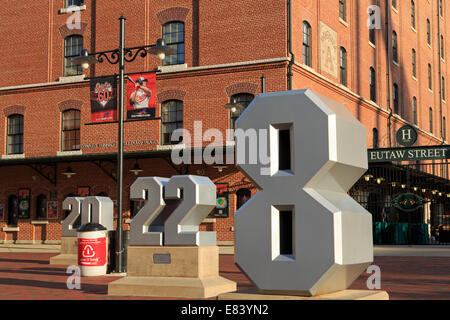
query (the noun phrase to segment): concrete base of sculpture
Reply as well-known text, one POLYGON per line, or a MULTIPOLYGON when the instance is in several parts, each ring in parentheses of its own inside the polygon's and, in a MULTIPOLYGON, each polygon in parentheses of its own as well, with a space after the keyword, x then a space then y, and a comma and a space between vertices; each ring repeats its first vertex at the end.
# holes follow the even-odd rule
POLYGON ((119 296, 140 296, 186 298, 208 298, 229 292, 236 291, 236 283, 219 276, 219 248, 215 246, 162 246, 128 246, 127 257, 127 277, 115 281, 108 284, 108 295, 119 296))
POLYGON ((218 296, 218 300, 389 300, 389 296, 386 291, 366 290, 344 290, 326 294, 308 297, 304 296, 282 295, 275 295, 263 294, 259 293, 256 289, 252 290, 245 290, 237 292, 222 294, 218 296))
POLYGON ((62 237, 61 242, 61 247, 60 254, 56 256, 50 258, 49 265, 77 265, 78 263, 77 241, 77 237, 62 237))

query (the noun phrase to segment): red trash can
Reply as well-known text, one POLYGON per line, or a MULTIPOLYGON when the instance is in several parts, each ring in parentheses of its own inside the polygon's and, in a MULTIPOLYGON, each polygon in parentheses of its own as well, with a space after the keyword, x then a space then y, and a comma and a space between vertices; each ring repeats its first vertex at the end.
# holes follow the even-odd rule
POLYGON ((89 223, 79 227, 77 231, 78 243, 78 265, 80 266, 81 276, 97 276, 106 275, 108 258, 107 255, 107 231, 105 227, 97 223, 89 223))

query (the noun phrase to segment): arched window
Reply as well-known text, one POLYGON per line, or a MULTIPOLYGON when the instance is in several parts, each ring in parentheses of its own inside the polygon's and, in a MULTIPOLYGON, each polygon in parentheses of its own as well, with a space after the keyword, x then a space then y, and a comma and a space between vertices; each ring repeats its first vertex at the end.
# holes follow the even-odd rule
POLYGON ((176 144, 182 141, 182 136, 176 141, 172 141, 171 137, 174 130, 183 128, 183 102, 179 100, 169 100, 162 103, 161 110, 161 139, 163 145, 176 144))
POLYGON ((312 35, 311 28, 310 24, 306 21, 303 21, 303 64, 304 64, 310 67, 312 66, 312 60, 311 45, 312 39, 311 41, 312 35))
POLYGON ((339 0, 339 16, 342 20, 346 21, 346 0, 339 0))
POLYGON ((233 129, 235 128, 235 122, 239 117, 243 111, 251 102, 254 98, 254 94, 244 93, 240 93, 232 96, 231 95, 230 102, 232 104, 237 104, 243 107, 244 108, 240 108, 230 109, 230 128, 233 129))
POLYGON ((413 97, 413 120, 414 124, 418 125, 417 112, 417 98, 415 97, 413 97))
POLYGON ((40 194, 36 199, 36 218, 47 218, 47 214, 46 197, 44 194, 40 194))
POLYGON ((8 225, 11 226, 17 226, 18 218, 18 213, 19 209, 18 205, 19 205, 18 197, 16 195, 12 195, 8 197, 8 225))
POLYGON ((376 102, 376 80, 375 71, 373 67, 371 67, 370 70, 370 99, 375 102, 376 102))
POLYGON ((239 189, 236 193, 237 198, 236 209, 237 210, 250 199, 251 195, 251 193, 248 189, 244 188, 243 189, 239 189))
POLYGON ((392 0, 392 6, 393 8, 397 8, 397 1, 396 0, 392 0))
POLYGON ((445 79, 443 76, 441 80, 442 84, 442 100, 445 100, 445 79))
POLYGON ((441 0, 439 0, 439 11, 441 18, 443 15, 443 1, 441 0))
POLYGON ((23 115, 17 114, 12 114, 7 119, 7 154, 23 154, 23 143, 24 123, 24 119, 23 115))
POLYGON ((414 1, 411 1, 411 24, 412 28, 416 29, 415 28, 415 5, 414 1))
POLYGON ((395 31, 393 31, 392 36, 392 43, 393 57, 393 61, 397 63, 398 63, 398 48, 397 35, 395 31))
POLYGON ((412 49, 412 74, 415 78, 416 76, 416 53, 415 49, 412 49))
POLYGON ((80 55, 81 51, 83 48, 83 37, 79 35, 74 35, 64 38, 64 76, 73 76, 82 74, 82 70, 81 65, 77 65, 72 63, 71 58, 75 57, 80 55))
POLYGON ((399 96, 398 85, 394 83, 393 88, 393 99, 394 109, 394 113, 399 114, 399 96))
POLYGON ((342 85, 347 86, 347 53, 345 48, 341 46, 340 51, 340 79, 342 85))
POLYGON ((431 20, 427 19, 427 42, 430 46, 431 44, 431 26, 430 21, 431 20))
POLYGON ((377 128, 373 128, 372 133, 372 139, 373 137, 372 146, 374 148, 378 148, 379 146, 379 141, 378 130, 377 128))
POLYGON ((73 109, 62 112, 62 150, 65 151, 80 150, 80 111, 73 109))
POLYGON ((433 112, 432 107, 429 107, 429 127, 430 133, 433 133, 433 112))
POLYGON ((168 46, 175 50, 176 50, 176 54, 166 56, 166 58, 162 61, 162 65, 170 65, 183 64, 185 60, 184 27, 184 22, 169 22, 164 24, 162 28, 162 36, 168 46))
POLYGON ((428 64, 428 85, 430 90, 432 90, 432 71, 431 64, 428 64))
POLYGON ((440 44, 441 58, 444 59, 445 59, 444 56, 444 38, 442 34, 440 37, 440 44))
POLYGON ((369 38, 370 44, 371 42, 374 46, 375 44, 375 29, 373 28, 369 28, 369 38))

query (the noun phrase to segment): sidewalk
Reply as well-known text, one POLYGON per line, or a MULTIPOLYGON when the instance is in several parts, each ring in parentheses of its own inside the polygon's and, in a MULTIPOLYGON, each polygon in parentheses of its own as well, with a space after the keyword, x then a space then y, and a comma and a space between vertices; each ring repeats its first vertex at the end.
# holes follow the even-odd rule
MULTIPOLYGON (((450 245, 446 246, 431 245, 427 246, 408 246, 404 245, 390 246, 384 245, 386 246, 374 246, 374 256, 385 256, 389 257, 393 256, 404 257, 450 257, 450 245)), ((60 250, 60 245, 56 245, 42 244, 38 245, 8 244, 0 244, 0 252, 7 252, 52 253, 58 253, 60 250)), ((219 253, 225 255, 234 255, 234 246, 219 246, 219 253)))

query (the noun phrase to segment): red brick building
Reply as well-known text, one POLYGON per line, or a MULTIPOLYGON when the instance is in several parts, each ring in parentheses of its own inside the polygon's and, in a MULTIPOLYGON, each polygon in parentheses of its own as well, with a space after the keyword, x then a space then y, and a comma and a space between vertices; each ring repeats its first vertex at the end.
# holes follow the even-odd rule
POLYGON ((144 170, 140 176, 169 176, 188 173, 208 176, 215 182, 227 182, 230 187, 230 218, 208 218, 202 225, 203 230, 217 230, 219 242, 233 242, 233 214, 237 205, 257 190, 232 164, 221 168, 207 164, 176 166, 170 160, 171 145, 166 145, 161 137, 169 125, 162 113, 176 105, 183 114, 176 119, 177 125, 193 132, 194 121, 202 120, 204 129, 217 128, 225 134, 232 122, 232 114, 224 106, 235 98, 246 101, 264 90, 269 92, 309 88, 344 104, 367 128, 368 148, 395 146, 395 131, 406 123, 415 126, 419 134, 417 145, 433 145, 445 143, 448 114, 444 83, 448 77, 446 31, 449 2, 436 0, 389 1, 386 20, 385 1, 373 0, 321 1, 317 0, 235 1, 179 1, 139 0, 117 1, 36 0, 5 5, 0 10, 3 29, 0 87, 0 175, 0 241, 21 243, 38 242, 58 242, 61 236, 62 202, 65 196, 79 194, 82 186, 91 195, 106 195, 116 200, 115 162, 117 149, 117 123, 91 124, 90 93, 90 78, 117 74, 117 65, 102 63, 82 71, 70 65, 70 57, 83 47, 94 53, 117 48, 119 40, 118 17, 123 13, 126 18, 126 47, 154 44, 162 36, 179 51, 176 59, 161 63, 155 56, 149 55, 126 64, 125 73, 137 73, 158 70, 156 77, 157 120, 125 122, 124 206, 125 226, 129 223, 130 209, 129 188, 137 177, 131 170, 136 163, 144 170), (30 190, 29 215, 18 219, 14 214, 20 190, 30 190), (380 9, 380 29, 371 30, 367 27, 369 5, 378 5, 380 9), (69 28, 67 22, 72 13, 66 7, 77 4, 81 17, 80 28, 69 28), (46 213, 48 201, 59 208, 57 217, 50 218, 46 213), (70 167, 75 174, 69 179, 63 174, 70 167))

